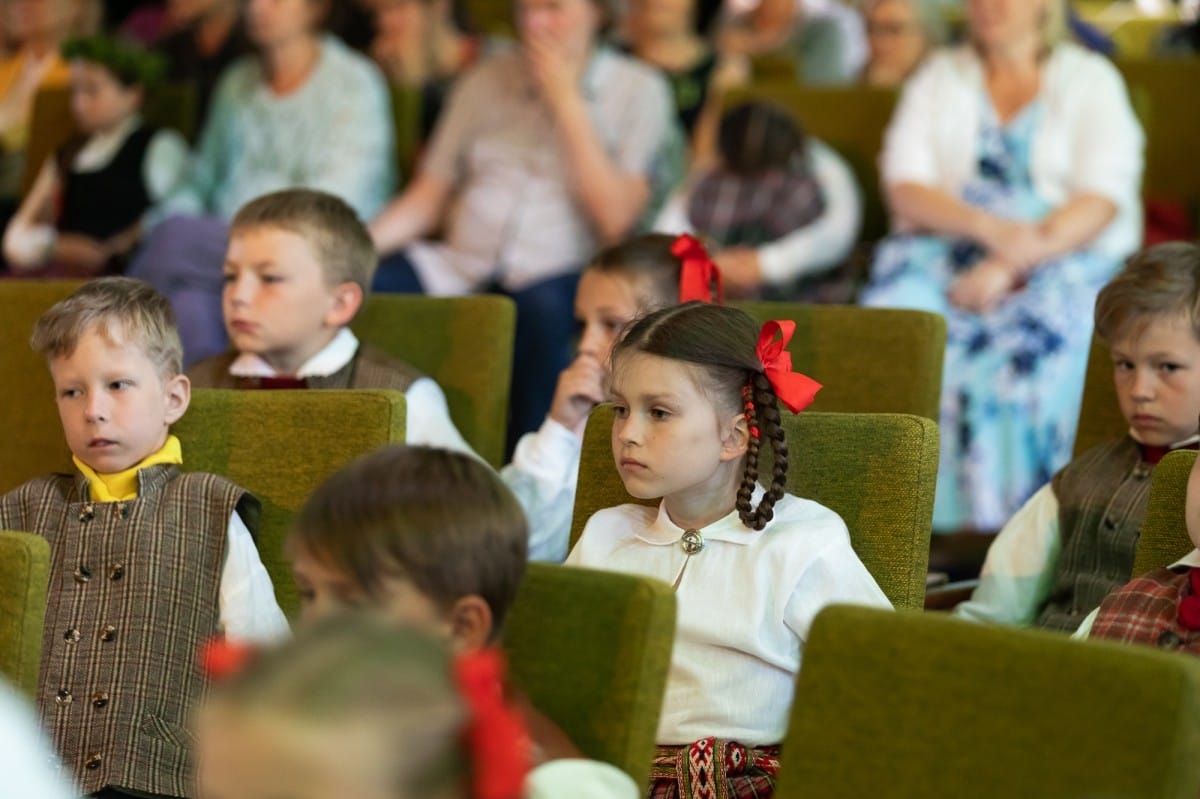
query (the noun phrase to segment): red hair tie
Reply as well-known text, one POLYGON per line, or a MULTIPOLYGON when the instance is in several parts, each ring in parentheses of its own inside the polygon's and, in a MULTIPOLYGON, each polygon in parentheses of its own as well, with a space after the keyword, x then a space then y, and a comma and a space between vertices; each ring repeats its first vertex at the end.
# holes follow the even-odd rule
POLYGON ((720 270, 712 260, 704 246, 695 238, 688 234, 680 234, 671 245, 671 253, 681 260, 679 304, 697 300, 707 303, 712 303, 714 283, 716 288, 717 304, 724 304, 723 290, 720 270))
POLYGON ((756 349, 757 354, 762 363, 764 372, 778 399, 794 413, 799 413, 813 401, 817 392, 822 388, 821 384, 805 375, 793 371, 791 354, 785 349, 794 334, 795 322, 788 320, 766 322, 762 327, 756 349))
POLYGON ((530 766, 532 746, 521 715, 504 700, 504 666, 502 656, 496 649, 487 649, 458 657, 454 664, 455 680, 470 714, 466 737, 472 765, 473 799, 518 799, 523 795, 526 776, 530 766))
POLYGON ((213 680, 224 680, 244 670, 247 665, 259 653, 259 647, 248 643, 232 641, 223 636, 217 636, 201 644, 199 651, 200 668, 203 673, 213 680))

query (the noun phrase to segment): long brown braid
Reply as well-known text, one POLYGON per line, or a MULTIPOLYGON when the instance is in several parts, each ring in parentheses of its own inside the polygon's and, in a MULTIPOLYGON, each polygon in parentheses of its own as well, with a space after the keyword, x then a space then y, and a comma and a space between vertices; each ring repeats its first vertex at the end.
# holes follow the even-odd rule
POLYGON ((773 518, 773 506, 785 494, 788 463, 788 451, 776 395, 764 373, 756 351, 759 326, 742 310, 698 302, 658 310, 636 322, 613 351, 613 369, 618 369, 622 358, 634 353, 643 353, 686 362, 694 366, 706 393, 721 407, 744 410, 751 431, 742 481, 737 492, 735 506, 743 523, 751 529, 760 530, 773 518), (762 439, 769 441, 774 457, 771 483, 756 507, 752 503, 759 473, 762 439))

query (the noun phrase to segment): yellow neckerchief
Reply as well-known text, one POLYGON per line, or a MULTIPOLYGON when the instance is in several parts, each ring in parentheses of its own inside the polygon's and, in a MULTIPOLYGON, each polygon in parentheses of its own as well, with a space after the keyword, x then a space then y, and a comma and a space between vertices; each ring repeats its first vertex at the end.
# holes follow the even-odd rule
POLYGON ((114 474, 99 474, 73 455, 74 465, 89 482, 90 500, 98 502, 113 502, 130 500, 137 498, 138 482, 137 474, 140 470, 158 464, 182 464, 182 454, 180 442, 174 435, 169 435, 163 447, 128 469, 114 474))

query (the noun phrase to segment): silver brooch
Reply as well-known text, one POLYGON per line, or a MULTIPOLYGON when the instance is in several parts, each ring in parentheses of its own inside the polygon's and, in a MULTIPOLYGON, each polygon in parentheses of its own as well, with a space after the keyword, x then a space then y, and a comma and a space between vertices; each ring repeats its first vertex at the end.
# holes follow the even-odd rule
POLYGON ((680 542, 681 547, 687 555, 694 555, 702 551, 705 545, 704 539, 700 532, 693 529, 689 529, 684 532, 680 542))

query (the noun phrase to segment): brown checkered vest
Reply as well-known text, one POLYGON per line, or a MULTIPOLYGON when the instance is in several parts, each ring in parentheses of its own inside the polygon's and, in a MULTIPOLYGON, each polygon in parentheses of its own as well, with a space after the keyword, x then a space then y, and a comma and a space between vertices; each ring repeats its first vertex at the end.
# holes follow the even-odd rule
POLYGON ((1179 571, 1162 567, 1136 579, 1103 600, 1089 636, 1187 652, 1194 655, 1200 654, 1200 631, 1186 629, 1178 622, 1178 608, 1189 583, 1187 568, 1179 571))
POLYGON ((51 545, 52 560, 40 671, 39 708, 42 722, 86 795, 107 787, 185 797, 193 793, 194 773, 189 754, 191 737, 186 728, 189 709, 206 694, 206 682, 197 665, 198 646, 219 631, 219 588, 230 516, 240 506, 243 519, 252 526, 257 519, 258 501, 230 482, 213 474, 181 473, 175 465, 156 465, 139 472, 139 496, 134 500, 112 503, 89 502, 87 481, 79 476, 56 475, 31 481, 0 498, 0 527, 42 534, 51 545))
POLYGON ((1052 485, 1059 504, 1059 526, 1062 545, 1049 597, 1036 622, 1040 627, 1072 632, 1109 592, 1123 585, 1130 579, 1140 527, 1146 512, 1152 467, 1143 461, 1138 443, 1127 437, 1095 447, 1075 459, 1053 477, 1052 485))
MULTIPOLYGON (((425 376, 414 368, 366 344, 360 344, 354 358, 339 370, 327 376, 306 378, 307 388, 336 389, 390 389, 405 392, 418 379, 425 376)), ((203 360, 190 368, 187 373, 194 387, 232 389, 250 389, 259 387, 260 379, 251 377, 235 377, 229 373, 229 368, 240 353, 230 352, 203 360)))

